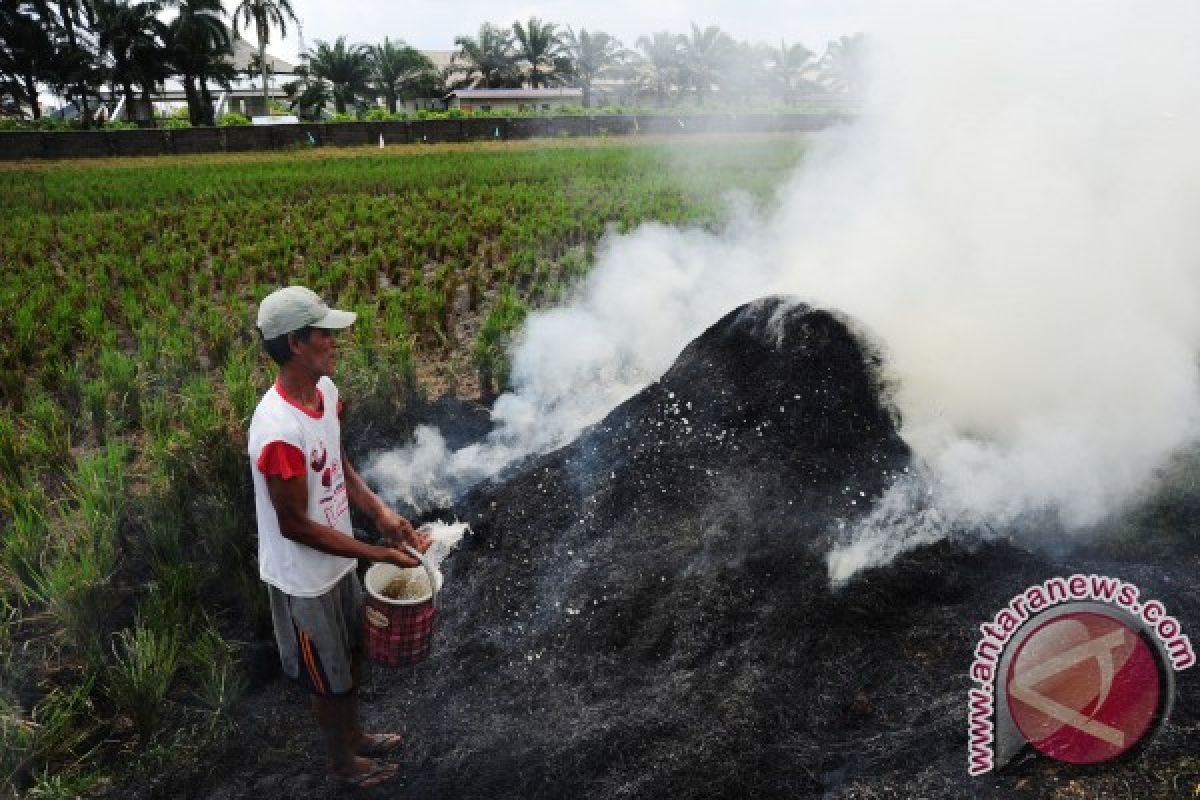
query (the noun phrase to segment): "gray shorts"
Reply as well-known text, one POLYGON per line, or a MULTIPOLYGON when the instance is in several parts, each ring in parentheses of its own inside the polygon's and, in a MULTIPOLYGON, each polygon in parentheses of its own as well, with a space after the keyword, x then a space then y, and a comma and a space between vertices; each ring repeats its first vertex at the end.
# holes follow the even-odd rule
POLYGON ((316 597, 294 597, 268 584, 273 625, 284 672, 317 696, 339 696, 347 693, 355 687, 351 664, 362 645, 363 602, 361 585, 355 572, 351 571, 324 594, 316 597))

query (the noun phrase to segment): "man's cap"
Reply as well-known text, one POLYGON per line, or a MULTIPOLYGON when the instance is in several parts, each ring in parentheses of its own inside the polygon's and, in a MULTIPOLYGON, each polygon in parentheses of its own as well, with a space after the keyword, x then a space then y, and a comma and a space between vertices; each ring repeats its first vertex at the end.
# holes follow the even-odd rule
POLYGON ((332 309, 314 292, 304 286, 290 286, 273 291, 259 305, 257 324, 264 338, 268 340, 310 326, 326 329, 343 329, 354 323, 356 316, 354 312, 332 309))

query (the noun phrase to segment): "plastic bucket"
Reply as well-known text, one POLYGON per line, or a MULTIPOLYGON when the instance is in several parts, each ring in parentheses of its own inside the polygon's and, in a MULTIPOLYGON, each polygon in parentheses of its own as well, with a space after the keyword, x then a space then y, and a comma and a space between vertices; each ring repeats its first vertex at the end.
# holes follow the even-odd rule
POLYGON ((421 562, 419 567, 404 568, 389 564, 376 564, 369 568, 364 578, 364 583, 367 593, 365 607, 365 640, 368 657, 377 663, 392 667, 413 665, 421 661, 428 655, 439 606, 439 595, 442 584, 442 575, 424 555, 407 546, 406 550, 421 562), (415 599, 392 599, 385 596, 382 591, 397 577, 406 577, 410 580, 418 576, 426 577, 433 591, 415 599))

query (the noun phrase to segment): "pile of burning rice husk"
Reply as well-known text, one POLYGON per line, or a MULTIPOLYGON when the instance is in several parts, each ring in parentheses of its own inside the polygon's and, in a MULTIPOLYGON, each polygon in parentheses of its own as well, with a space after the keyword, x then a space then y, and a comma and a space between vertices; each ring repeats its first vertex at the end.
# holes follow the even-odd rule
MULTIPOLYGON (((911 462, 888 402, 878 357, 846 318, 785 298, 767 298, 732 311, 689 345, 665 374, 562 449, 534 459, 465 497, 454 509, 474 530, 443 564, 447 587, 430 660, 413 670, 376 677, 377 697, 364 705, 368 728, 406 731, 404 795, 417 797, 494 798, 1006 797, 1076 780, 1045 759, 1026 759, 1006 773, 973 780, 966 776, 966 690, 977 629, 1022 588, 1064 571, 1114 571, 1112 565, 1053 563, 1000 542, 969 547, 943 542, 914 551, 836 591, 829 586, 824 558, 830 531, 854 523, 911 462)), ((1193 669, 1179 676, 1181 703, 1167 728, 1145 755, 1105 772, 1138 796, 1163 796, 1158 760, 1192 754, 1199 734, 1193 669)), ((1182 621, 1200 620, 1195 564, 1153 568, 1121 565, 1121 574, 1169 603, 1182 621)), ((314 766, 305 794, 332 797, 314 766)), ((241 796, 228 778, 215 795, 241 796)), ((294 760, 277 766, 297 774, 294 760)))

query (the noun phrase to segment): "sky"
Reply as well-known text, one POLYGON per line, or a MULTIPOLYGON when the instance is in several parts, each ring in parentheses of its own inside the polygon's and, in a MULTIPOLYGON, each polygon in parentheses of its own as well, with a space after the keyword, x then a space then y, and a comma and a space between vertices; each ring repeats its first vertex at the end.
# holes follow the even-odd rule
MULTIPOLYGON (((870 31, 886 0, 794 0, 790 4, 763 0, 654 0, 648 3, 643 0, 548 0, 541 2, 498 0, 466 0, 452 3, 417 0, 395 3, 378 0, 342 0, 336 4, 317 0, 292 0, 292 5, 303 26, 304 45, 311 47, 317 39, 331 41, 344 34, 350 41, 373 44, 387 36, 426 50, 452 50, 455 36, 475 33, 484 21, 507 25, 534 16, 560 25, 608 32, 632 47, 637 37, 660 30, 686 32, 691 21, 703 27, 715 24, 739 40, 800 43, 819 54, 829 40, 860 31, 870 31), (789 21, 781 24, 781 9, 789 21)), ((298 32, 290 25, 287 38, 280 42, 274 37, 268 50, 287 61, 295 58, 298 51, 298 32)), ((224 0, 230 11, 237 5, 233 0, 224 0)))

